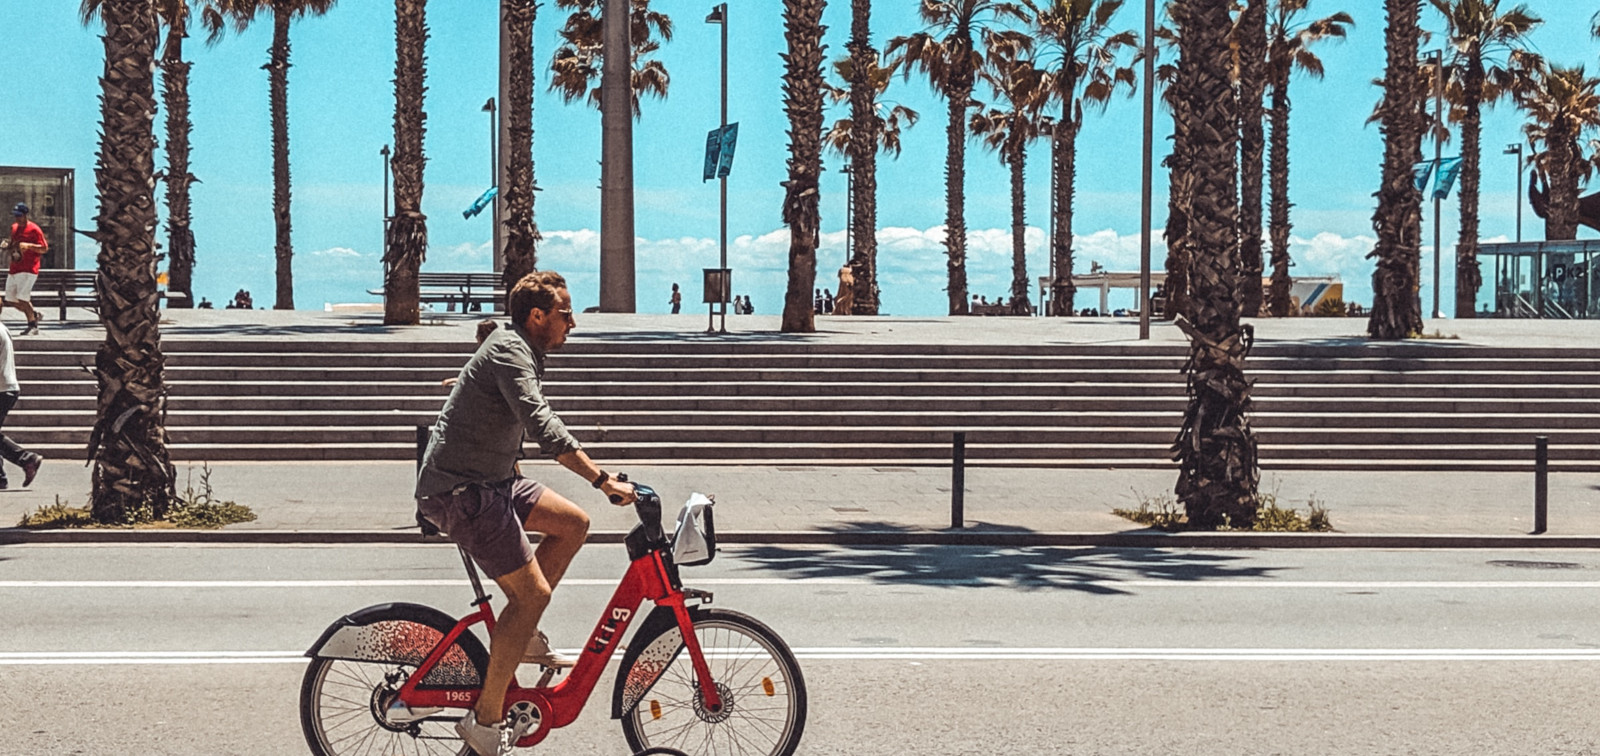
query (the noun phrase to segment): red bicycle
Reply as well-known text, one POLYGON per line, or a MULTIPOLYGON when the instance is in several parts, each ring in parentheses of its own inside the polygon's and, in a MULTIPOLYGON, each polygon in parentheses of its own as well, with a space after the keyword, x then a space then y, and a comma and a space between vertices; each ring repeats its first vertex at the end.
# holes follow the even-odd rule
MULTIPOLYGON (((715 531, 709 499, 692 499, 680 516, 675 537, 669 540, 662 530, 660 497, 647 486, 637 485, 639 522, 625 539, 630 565, 571 671, 556 685, 549 684, 555 672, 547 668, 536 686, 523 687, 514 679, 506 697, 506 714, 517 748, 529 748, 577 718, 645 599, 655 604, 625 647, 613 690, 612 719, 620 719, 627 744, 635 754, 754 754, 788 756, 798 747, 806 717, 806 692, 800 668, 787 644, 766 625, 742 613, 708 607, 712 593, 681 587, 678 567, 709 563, 715 554, 715 531)), ((302 683, 300 706, 304 735, 316 756, 431 754, 473 755, 451 728, 476 703, 489 654, 470 627, 481 623, 490 631, 496 621, 475 566, 462 554, 475 594, 475 611, 458 620, 437 609, 413 603, 387 603, 361 609, 333 622, 306 654, 312 659, 302 683)))

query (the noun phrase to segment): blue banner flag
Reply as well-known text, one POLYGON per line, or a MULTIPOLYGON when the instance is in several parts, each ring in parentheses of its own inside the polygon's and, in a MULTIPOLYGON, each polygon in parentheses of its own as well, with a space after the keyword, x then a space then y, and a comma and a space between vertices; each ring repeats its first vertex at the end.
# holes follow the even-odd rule
POLYGON ((1427 186, 1435 165, 1435 161, 1429 160, 1414 164, 1414 183, 1417 191, 1421 192, 1426 191, 1427 186))
POLYGON ((1435 179, 1433 199, 1442 200, 1447 199, 1460 171, 1462 161, 1460 157, 1443 159, 1440 163, 1439 169, 1435 179))
POLYGON ((497 195, 498 191, 498 187, 490 187, 463 212, 464 219, 469 219, 480 213, 497 195))
POLYGON ((722 129, 720 144, 720 152, 716 176, 720 178, 725 178, 729 175, 734 157, 737 140, 739 123, 735 122, 729 124, 722 129))
POLYGON ((720 127, 708 132, 706 143, 706 153, 703 174, 703 182, 716 177, 719 162, 722 143, 722 131, 720 127))

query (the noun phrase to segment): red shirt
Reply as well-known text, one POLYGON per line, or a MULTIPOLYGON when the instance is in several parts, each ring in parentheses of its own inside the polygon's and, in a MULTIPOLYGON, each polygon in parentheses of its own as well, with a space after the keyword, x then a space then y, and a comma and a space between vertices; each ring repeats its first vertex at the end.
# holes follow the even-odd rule
POLYGON ((19 258, 11 260, 8 273, 12 274, 24 272, 38 274, 40 270, 42 253, 48 250, 48 242, 41 229, 37 224, 30 221, 19 230, 18 224, 13 223, 11 229, 11 242, 13 251, 19 250, 22 243, 39 245, 42 249, 22 252, 19 258))

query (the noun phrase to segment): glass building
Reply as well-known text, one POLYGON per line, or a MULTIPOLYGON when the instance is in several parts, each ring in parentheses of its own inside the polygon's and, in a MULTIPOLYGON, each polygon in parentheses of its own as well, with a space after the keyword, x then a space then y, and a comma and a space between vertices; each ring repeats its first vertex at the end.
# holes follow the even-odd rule
POLYGON ((1600 264, 1600 240, 1583 240, 1485 244, 1479 248, 1480 263, 1487 283, 1492 283, 1494 294, 1493 304, 1487 314, 1497 317, 1571 319, 1600 318, 1600 282, 1597 278, 1596 264, 1600 264))
POLYGON ((74 170, 66 168, 51 168, 0 166, 0 206, 5 212, 3 218, 10 219, 9 211, 19 202, 25 202, 31 210, 30 219, 40 226, 48 241, 49 248, 42 261, 42 269, 75 269, 74 242, 74 170))

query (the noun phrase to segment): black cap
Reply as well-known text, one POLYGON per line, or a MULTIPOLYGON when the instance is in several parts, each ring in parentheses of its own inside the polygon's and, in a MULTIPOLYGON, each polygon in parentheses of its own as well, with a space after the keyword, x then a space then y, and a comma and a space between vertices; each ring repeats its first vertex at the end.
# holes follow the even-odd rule
POLYGON ((19 201, 14 207, 12 212, 14 216, 19 216, 29 214, 30 210, 27 204, 19 201))

